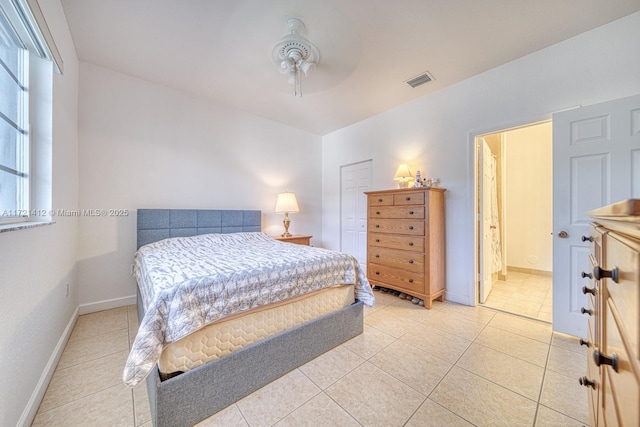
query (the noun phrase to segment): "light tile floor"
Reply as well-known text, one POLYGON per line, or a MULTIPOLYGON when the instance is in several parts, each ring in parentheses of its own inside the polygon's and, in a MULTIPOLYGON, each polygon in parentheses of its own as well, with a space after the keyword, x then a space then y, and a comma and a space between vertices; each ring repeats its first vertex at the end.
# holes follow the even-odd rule
MULTIPOLYGON (((262 388, 203 422, 199 426, 388 426, 583 426, 589 422, 586 390, 578 384, 577 378, 586 372, 586 354, 575 338, 554 333, 549 324, 483 308, 436 302, 433 309, 428 310, 388 294, 376 292, 376 306, 365 310, 365 329, 364 333, 262 388)), ((36 416, 33 426, 151 426, 149 408, 144 384, 130 390, 120 380, 125 359, 137 326, 135 306, 80 316, 36 416)))
POLYGON ((535 274, 531 274, 515 271, 509 271, 507 277, 507 281, 499 280, 493 282, 492 289, 484 306, 548 322, 552 322, 552 277, 535 274))

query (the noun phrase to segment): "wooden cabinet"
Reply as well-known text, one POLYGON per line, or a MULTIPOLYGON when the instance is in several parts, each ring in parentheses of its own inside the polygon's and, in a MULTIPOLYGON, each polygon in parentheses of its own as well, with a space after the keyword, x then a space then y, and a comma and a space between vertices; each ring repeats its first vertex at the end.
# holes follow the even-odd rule
POLYGON ((417 188, 367 192, 368 202, 367 275, 371 284, 400 291, 423 300, 425 308, 431 308, 433 299, 444 300, 445 286, 445 241, 444 218, 444 188, 417 188))
POLYGON ((595 223, 591 226, 593 269, 591 273, 594 293, 590 300, 594 305, 589 321, 588 373, 580 382, 590 388, 590 403, 592 407, 592 426, 640 426, 640 244, 640 200, 628 200, 589 212, 595 223))
POLYGON ((273 238, 280 241, 291 243, 305 245, 309 246, 310 244, 310 240, 312 236, 302 235, 291 235, 293 236, 286 237, 278 236, 274 236, 273 238))

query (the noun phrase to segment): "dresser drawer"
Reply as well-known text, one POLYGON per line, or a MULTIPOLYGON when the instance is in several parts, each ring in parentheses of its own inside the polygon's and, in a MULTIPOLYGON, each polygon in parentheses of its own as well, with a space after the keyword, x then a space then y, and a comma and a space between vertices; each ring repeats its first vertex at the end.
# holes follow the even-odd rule
POLYGON ((422 273, 413 272, 373 263, 369 263, 367 267, 367 275, 369 280, 377 284, 378 283, 387 284, 395 289, 401 288, 411 292, 424 293, 425 289, 424 284, 424 274, 422 273))
POLYGON ((425 238, 421 236, 409 236, 392 234, 374 233, 370 233, 368 236, 368 243, 370 246, 391 248, 405 250, 410 250, 418 252, 424 252, 424 246, 425 238))
POLYGON ((393 205, 393 202, 394 198, 392 194, 387 194, 383 195, 377 195, 369 197, 368 200, 369 206, 389 206, 393 205))
POLYGON ((412 235, 425 236, 425 221, 415 220, 384 219, 379 219, 371 218, 370 220, 369 231, 380 233, 394 233, 408 235, 412 235))
POLYGON ((371 247, 369 250, 369 257, 370 261, 380 265, 395 267, 414 272, 425 272, 424 257, 424 253, 376 247, 371 247))
POLYGON ((620 323, 620 314, 612 301, 608 298, 606 310, 606 344, 605 349, 601 350, 605 356, 611 357, 616 354, 618 361, 617 373, 610 365, 605 365, 605 370, 609 379, 609 384, 621 426, 637 426, 640 420, 640 412, 639 374, 636 370, 638 366, 638 360, 631 360, 632 355, 628 353, 623 341, 628 341, 625 330, 620 323))
POLYGON ((394 194, 393 204, 397 206, 404 205, 419 205, 417 204, 425 205, 425 192, 414 192, 416 193, 398 194, 394 194))
POLYGON ((369 207, 369 217, 373 219, 380 218, 417 219, 425 219, 425 211, 424 206, 383 206, 381 207, 369 207))
POLYGON ((608 298, 612 300, 620 316, 620 320, 625 324, 630 342, 636 357, 640 355, 638 338, 639 330, 639 315, 640 295, 638 290, 640 279, 640 254, 632 241, 625 240, 621 237, 611 234, 607 240, 606 248, 607 257, 606 270, 617 268, 618 276, 617 282, 609 278, 605 279, 608 298))

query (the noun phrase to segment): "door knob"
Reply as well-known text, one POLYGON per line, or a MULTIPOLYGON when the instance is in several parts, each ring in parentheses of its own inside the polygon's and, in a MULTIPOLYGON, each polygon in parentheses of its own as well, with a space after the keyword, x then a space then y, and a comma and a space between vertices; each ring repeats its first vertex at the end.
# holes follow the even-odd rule
POLYGON ((558 233, 558 237, 563 238, 568 238, 568 233, 565 231, 561 231, 559 232, 558 233))

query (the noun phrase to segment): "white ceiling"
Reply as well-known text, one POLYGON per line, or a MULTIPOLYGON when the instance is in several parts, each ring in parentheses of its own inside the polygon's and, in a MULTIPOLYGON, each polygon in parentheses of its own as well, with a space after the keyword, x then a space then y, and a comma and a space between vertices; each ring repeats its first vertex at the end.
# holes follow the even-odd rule
POLYGON ((80 60, 193 94, 295 127, 323 135, 566 39, 640 10, 640 0, 238 0, 61 0, 80 60), (306 22, 306 37, 320 49, 320 63, 302 83, 303 98, 294 97, 286 75, 281 75, 271 59, 272 47, 286 32, 286 20, 296 16, 306 22), (436 80, 414 89, 404 82, 425 71, 429 72, 436 80))

